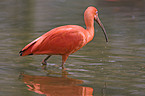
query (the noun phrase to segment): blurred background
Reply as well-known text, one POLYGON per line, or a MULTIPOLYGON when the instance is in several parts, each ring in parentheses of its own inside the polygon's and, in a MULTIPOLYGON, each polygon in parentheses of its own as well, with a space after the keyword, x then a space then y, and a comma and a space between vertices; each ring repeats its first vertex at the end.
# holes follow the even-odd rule
POLYGON ((61 96, 145 96, 145 28, 145 0, 0 0, 0 68, 0 95, 3 96, 60 96, 59 94, 63 94, 61 96), (41 69, 41 61, 46 56, 42 55, 21 57, 20 58, 18 53, 24 46, 30 42, 48 31, 53 28, 63 25, 72 24, 79 25, 85 28, 83 17, 83 13, 88 6, 92 6, 96 7, 99 11, 99 16, 101 20, 104 25, 108 35, 109 43, 106 43, 101 29, 96 22, 95 27, 95 36, 93 40, 88 44, 84 47, 69 57, 65 65, 67 69, 66 72, 62 72, 59 66, 61 63, 61 56, 53 56, 49 59, 48 63, 49 63, 47 72, 41 69), (68 73, 65 76, 61 73, 68 73), (76 91, 71 91, 75 89, 79 89, 76 91), (60 93, 61 90, 64 94, 60 93))

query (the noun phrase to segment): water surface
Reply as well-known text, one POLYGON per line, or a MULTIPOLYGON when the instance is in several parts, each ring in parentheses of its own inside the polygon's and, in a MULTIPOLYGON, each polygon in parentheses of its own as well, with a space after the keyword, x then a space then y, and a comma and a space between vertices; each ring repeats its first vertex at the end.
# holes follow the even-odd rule
POLYGON ((84 0, 42 0, 22 0, 21 1, 15 0, 0 0, 0 42, 0 54, 0 95, 3 96, 45 96, 49 95, 53 96, 57 96, 57 93, 61 95, 60 90, 66 90, 66 94, 63 95, 77 93, 81 96, 87 94, 95 96, 145 96, 145 42, 145 32, 144 28, 145 22, 145 4, 144 0, 90 0, 92 1, 84 0), (38 56, 33 56, 19 57, 18 52, 27 44, 39 36, 51 29, 63 25, 70 24, 74 24, 79 25, 85 27, 83 19, 83 13, 88 6, 94 5, 99 11, 99 16, 107 31, 109 39, 109 43, 106 43, 102 32, 96 22, 95 27, 95 36, 93 40, 88 44, 84 47, 69 57, 65 65, 67 69, 64 73, 59 66, 61 63, 61 56, 52 56, 49 61, 48 71, 41 70, 41 60, 46 56, 42 55, 38 56), (74 89, 79 89, 76 91, 71 91, 74 89))

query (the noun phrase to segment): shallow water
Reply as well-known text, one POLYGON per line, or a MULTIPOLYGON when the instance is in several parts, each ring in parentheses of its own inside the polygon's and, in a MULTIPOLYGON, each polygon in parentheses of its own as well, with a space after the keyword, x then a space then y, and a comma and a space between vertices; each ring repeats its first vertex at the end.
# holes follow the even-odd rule
POLYGON ((97 96, 145 96, 145 38, 145 32, 144 28, 145 22, 145 0, 96 0, 92 1, 84 0, 42 0, 22 0, 0 0, 0 30, 1 28, 0 37, 0 53, 1 51, 0 58, 0 95, 3 96, 61 96, 76 96, 76 94, 79 96, 86 96, 90 95, 97 96), (52 56, 49 61, 49 64, 46 71, 41 69, 41 61, 45 56, 42 55, 38 56, 33 56, 19 57, 18 52, 27 44, 31 41, 40 36, 46 32, 51 29, 62 25, 71 24, 76 24, 85 27, 83 19, 83 13, 86 8, 91 5, 95 6, 99 11, 99 16, 106 29, 109 39, 109 43, 106 43, 102 32, 96 22, 95 27, 95 36, 93 40, 88 44, 84 47, 69 57, 65 65, 67 71, 62 71, 60 67, 61 61, 61 56, 52 56))

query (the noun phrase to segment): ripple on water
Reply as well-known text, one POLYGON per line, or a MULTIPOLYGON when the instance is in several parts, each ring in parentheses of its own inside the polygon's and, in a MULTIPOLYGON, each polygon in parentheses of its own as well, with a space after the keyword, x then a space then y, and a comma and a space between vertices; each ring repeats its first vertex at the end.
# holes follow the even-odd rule
POLYGON ((145 88, 145 84, 134 84, 133 86, 140 88, 145 88))
POLYGON ((90 71, 89 70, 81 69, 73 69, 67 68, 67 70, 72 71, 84 71, 82 72, 86 71, 90 71))

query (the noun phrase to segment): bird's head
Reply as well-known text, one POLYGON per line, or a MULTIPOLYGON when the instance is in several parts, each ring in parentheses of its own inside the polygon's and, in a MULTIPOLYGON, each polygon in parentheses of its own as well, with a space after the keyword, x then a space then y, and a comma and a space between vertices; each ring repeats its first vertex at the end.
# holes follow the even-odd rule
POLYGON ((88 19, 84 21, 89 21, 90 22, 92 17, 93 18, 94 18, 97 23, 98 23, 102 30, 105 36, 106 42, 108 42, 108 39, 105 28, 104 27, 100 20, 98 15, 98 11, 95 7, 91 6, 87 8, 84 15, 85 15, 86 18, 84 19, 88 19), (90 17, 91 17, 91 18, 90 19, 90 17))

